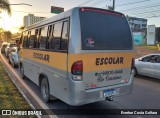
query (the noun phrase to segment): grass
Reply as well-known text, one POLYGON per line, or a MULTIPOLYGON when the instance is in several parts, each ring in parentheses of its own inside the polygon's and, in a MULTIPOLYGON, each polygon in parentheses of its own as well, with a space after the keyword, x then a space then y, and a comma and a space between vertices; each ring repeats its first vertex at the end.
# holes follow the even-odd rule
MULTIPOLYGON (((1 63, 0 64, 0 110, 6 109, 13 110, 20 110, 24 111, 24 109, 32 109, 20 93, 16 87, 11 80, 9 76, 3 67, 1 63)), ((31 118, 35 118, 37 116, 0 116, 0 118, 9 118, 7 117, 12 118, 17 118, 21 117, 26 118, 24 117, 29 118, 27 117, 31 118)))
POLYGON ((157 45, 142 45, 140 46, 151 50, 158 50, 158 49, 157 45))
POLYGON ((158 49, 157 45, 152 45, 154 46, 149 45, 148 46, 144 46, 147 48, 153 50, 158 50, 158 49))

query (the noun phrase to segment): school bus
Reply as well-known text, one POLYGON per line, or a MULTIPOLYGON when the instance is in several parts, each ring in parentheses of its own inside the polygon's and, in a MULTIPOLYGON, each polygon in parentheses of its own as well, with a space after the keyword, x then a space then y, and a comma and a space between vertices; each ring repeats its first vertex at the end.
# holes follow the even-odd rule
POLYGON ((132 91, 133 81, 133 77, 134 73, 133 68, 134 64, 133 59, 134 53, 132 35, 128 23, 124 14, 117 12, 98 8, 86 7, 76 7, 69 10, 30 26, 24 29, 21 38, 19 48, 19 54, 20 58, 19 63, 19 68, 23 76, 28 78, 41 88, 42 99, 47 102, 52 98, 59 99, 70 105, 77 106, 81 105, 95 102, 103 100, 112 100, 114 97, 127 94, 132 91))

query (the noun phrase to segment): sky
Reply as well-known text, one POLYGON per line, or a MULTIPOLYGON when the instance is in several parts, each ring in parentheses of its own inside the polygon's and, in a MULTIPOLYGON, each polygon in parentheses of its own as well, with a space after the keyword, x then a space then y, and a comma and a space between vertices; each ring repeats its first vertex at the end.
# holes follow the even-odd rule
MULTIPOLYGON (((2 27, 6 30, 9 30, 13 32, 13 33, 18 32, 19 27, 23 26, 23 18, 24 16, 29 14, 30 13, 35 15, 36 16, 40 16, 49 18, 50 17, 56 15, 51 13, 50 12, 51 6, 63 7, 65 11, 74 7, 81 6, 89 6, 102 8, 106 8, 106 6, 111 6, 113 5, 113 1, 111 0, 9 0, 10 4, 15 4, 24 3, 32 5, 33 6, 19 5, 11 5, 12 15, 10 18, 5 12, 0 13, 0 27, 2 27)), ((115 0, 115 11, 118 11, 123 13, 126 15, 137 17, 144 18, 148 19, 148 25, 155 25, 158 27, 160 27, 160 0, 158 3, 158 0, 115 0)))

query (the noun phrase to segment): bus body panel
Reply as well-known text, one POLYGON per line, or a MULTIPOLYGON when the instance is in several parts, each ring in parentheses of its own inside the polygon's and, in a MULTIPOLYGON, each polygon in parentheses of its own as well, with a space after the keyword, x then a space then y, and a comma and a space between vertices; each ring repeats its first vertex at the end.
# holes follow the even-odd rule
POLYGON ((68 44, 69 42, 68 49, 68 53, 70 54, 74 53, 73 54, 81 53, 82 52, 81 47, 81 32, 80 34, 81 30, 80 24, 79 13, 79 9, 75 8, 75 10, 74 8, 70 17, 70 36, 69 40, 68 44))
POLYGON ((23 62, 22 62, 25 68, 24 70, 24 74, 30 79, 37 85, 40 86, 39 83, 39 78, 40 74, 42 74, 46 75, 49 82, 50 92, 50 94, 64 101, 68 101, 69 103, 69 88, 67 74, 67 68, 66 64, 67 60, 67 54, 63 53, 50 52, 35 50, 23 49, 23 53, 25 53, 24 57, 23 58, 23 62), (44 56, 36 55, 39 54, 49 55, 49 60, 46 59, 45 61, 44 56), (58 60, 60 61, 57 61, 58 60), (59 94, 60 93, 62 94, 59 94))
MULTIPOLYGON (((130 78, 129 77, 129 82, 125 84, 110 86, 108 86, 100 88, 91 89, 89 90, 85 90, 85 87, 83 82, 81 81, 76 81, 70 80, 69 84, 70 86, 70 100, 68 104, 75 106, 83 105, 85 104, 101 101, 107 99, 104 96, 104 91, 110 89, 114 89, 112 88, 119 90, 117 95, 112 96, 113 98, 119 96, 125 95, 131 93, 131 92, 133 88, 134 74, 132 71, 130 78)), ((70 72, 69 77, 72 78, 72 74, 70 72)))
MULTIPOLYGON (((51 24, 57 21, 59 22, 64 19, 69 19, 69 31, 68 52, 57 52, 53 50, 26 49, 22 49, 18 52, 21 54, 21 60, 24 66, 24 74, 29 78, 36 84, 39 85, 40 82, 39 79, 40 74, 44 74, 48 76, 47 77, 49 84, 50 94, 67 103, 76 106, 94 102, 104 100, 106 99, 105 92, 109 90, 113 90, 117 93, 112 97, 128 94, 132 91, 133 83, 133 77, 134 73, 131 69, 131 64, 133 56, 133 44, 130 49, 120 50, 121 49, 114 50, 110 49, 96 50, 90 50, 88 47, 84 48, 85 39, 82 30, 86 27, 82 26, 82 20, 84 20, 80 14, 80 8, 73 8, 73 9, 46 20, 31 26, 27 29, 25 31, 39 27, 43 26, 41 25, 51 24), (82 81, 73 81, 72 65, 78 61, 82 61, 83 65, 82 81)), ((132 42, 134 40, 130 39, 132 42)))

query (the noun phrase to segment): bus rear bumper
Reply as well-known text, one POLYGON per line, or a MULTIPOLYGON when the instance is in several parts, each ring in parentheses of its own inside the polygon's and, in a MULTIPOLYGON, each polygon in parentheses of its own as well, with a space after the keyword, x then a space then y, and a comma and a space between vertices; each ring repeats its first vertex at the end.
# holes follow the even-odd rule
POLYGON ((104 91, 108 90, 109 89, 114 89, 118 91, 117 94, 113 95, 114 96, 110 96, 108 97, 113 97, 113 98, 115 97, 124 95, 129 94, 132 92, 134 76, 134 72, 133 71, 130 77, 130 81, 129 82, 125 84, 121 84, 113 86, 109 86, 101 88, 97 88, 93 89, 85 90, 83 83, 84 82, 78 82, 72 81, 73 83, 71 84, 75 86, 72 86, 71 90, 75 90, 71 92, 69 101, 68 105, 69 104, 73 106, 78 106, 82 105, 96 102, 106 100, 106 97, 104 97, 104 91))

